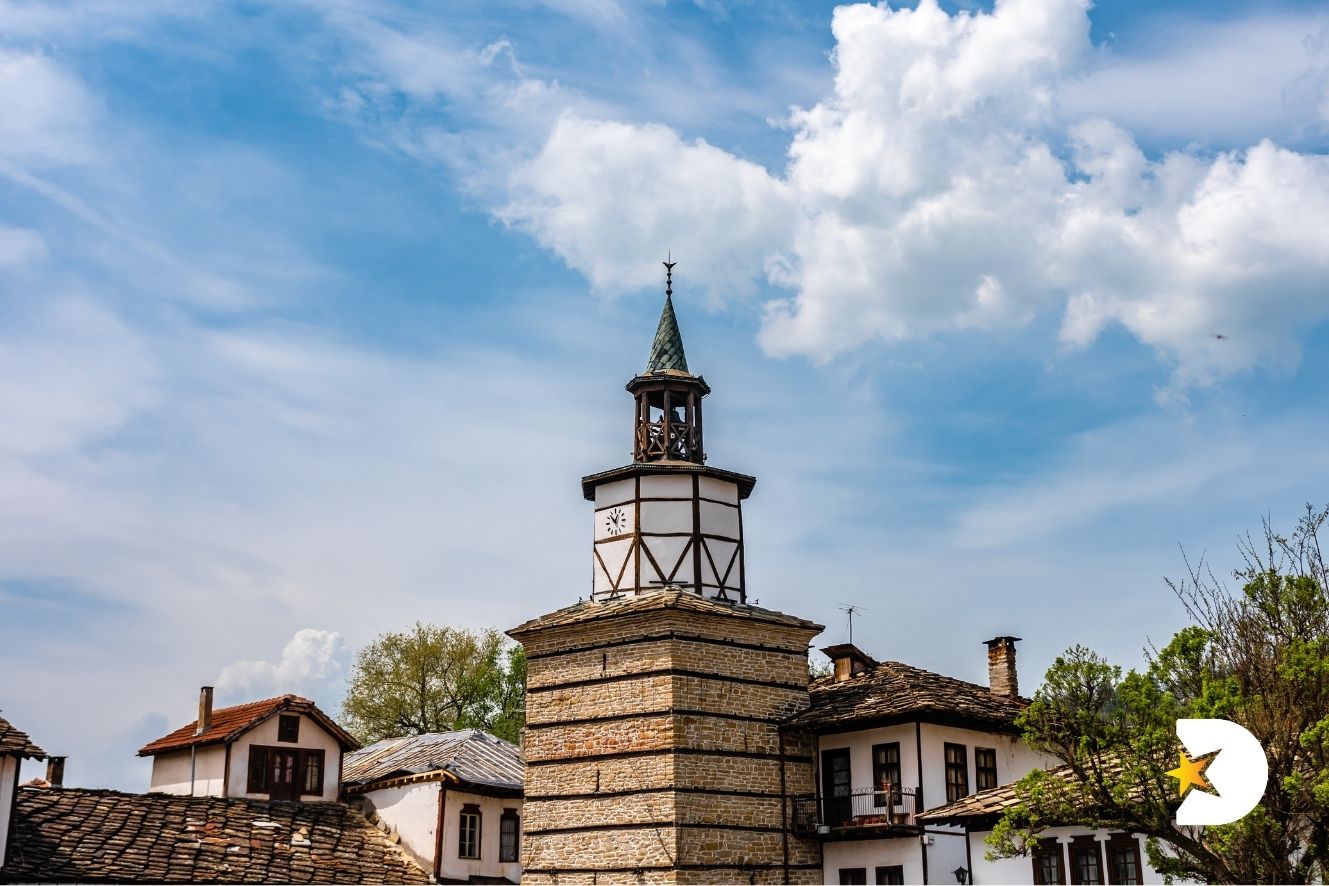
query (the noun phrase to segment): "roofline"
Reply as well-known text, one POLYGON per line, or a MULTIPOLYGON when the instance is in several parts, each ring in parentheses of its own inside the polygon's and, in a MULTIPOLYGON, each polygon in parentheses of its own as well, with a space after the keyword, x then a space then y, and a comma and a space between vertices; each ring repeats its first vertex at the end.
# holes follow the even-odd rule
POLYGON ((899 714, 840 721, 823 726, 791 722, 796 718, 807 715, 811 709, 806 709, 787 719, 781 726, 781 730, 802 731, 822 736, 837 733, 861 731, 868 729, 915 723, 962 728, 1019 736, 1020 732, 1013 722, 985 720, 979 717, 950 714, 944 712, 911 710, 899 714))
POLYGON ((406 785, 439 781, 446 781, 459 788, 475 793, 499 797, 522 797, 524 793, 523 787, 513 787, 469 781, 461 778, 449 770, 439 769, 423 773, 381 778, 347 785, 344 789, 348 795, 359 795, 370 791, 406 785))
POLYGON ((278 714, 292 710, 310 715, 337 740, 343 751, 358 750, 361 746, 358 741, 318 707, 312 700, 295 701, 290 698, 284 698, 267 713, 254 719, 222 736, 204 740, 197 737, 162 747, 149 750, 150 746, 163 739, 151 741, 137 752, 138 757, 150 757, 160 754, 219 744, 231 744, 242 735, 278 714))
POLYGON ((733 483, 738 487, 740 500, 747 500, 755 486, 756 477, 692 462, 672 461, 635 463, 585 476, 581 480, 584 498, 589 501, 593 501, 595 488, 606 483, 641 475, 666 474, 682 473, 687 474, 698 474, 733 483))

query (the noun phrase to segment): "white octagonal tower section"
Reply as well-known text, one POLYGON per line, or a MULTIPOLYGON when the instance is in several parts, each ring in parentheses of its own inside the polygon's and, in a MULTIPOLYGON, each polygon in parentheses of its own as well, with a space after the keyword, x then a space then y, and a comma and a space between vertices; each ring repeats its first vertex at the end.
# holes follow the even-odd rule
POLYGON ((714 599, 745 602, 741 506, 738 486, 733 482, 697 472, 652 473, 644 468, 640 473, 595 487, 593 590, 594 598, 616 597, 676 585, 714 599))

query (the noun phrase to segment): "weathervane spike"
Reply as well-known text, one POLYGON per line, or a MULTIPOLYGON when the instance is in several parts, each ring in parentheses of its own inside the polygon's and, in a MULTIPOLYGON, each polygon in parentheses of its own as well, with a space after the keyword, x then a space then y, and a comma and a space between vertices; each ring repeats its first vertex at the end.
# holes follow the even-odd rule
POLYGON ((667 297, 672 297, 672 270, 676 263, 672 261, 671 250, 667 252, 667 260, 663 263, 666 268, 667 273, 666 290, 667 297))

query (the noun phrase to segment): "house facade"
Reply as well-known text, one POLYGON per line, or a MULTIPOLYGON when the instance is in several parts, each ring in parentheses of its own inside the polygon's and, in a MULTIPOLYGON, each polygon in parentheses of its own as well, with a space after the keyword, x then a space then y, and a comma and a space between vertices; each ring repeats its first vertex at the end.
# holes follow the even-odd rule
POLYGON ((4 863, 10 832, 14 817, 19 773, 23 759, 42 759, 46 756, 44 751, 30 740, 28 735, 0 716, 0 866, 4 863))
POLYGON ((149 792, 201 796, 232 797, 297 802, 330 802, 338 799, 343 753, 359 748, 359 744, 310 700, 292 694, 214 710, 212 686, 201 688, 198 719, 142 747, 137 754, 153 758, 149 792))
POLYGON ((523 763, 518 746, 476 729, 381 740, 345 756, 343 783, 346 799, 400 841, 400 845, 440 882, 520 882, 522 875, 521 851, 523 763))

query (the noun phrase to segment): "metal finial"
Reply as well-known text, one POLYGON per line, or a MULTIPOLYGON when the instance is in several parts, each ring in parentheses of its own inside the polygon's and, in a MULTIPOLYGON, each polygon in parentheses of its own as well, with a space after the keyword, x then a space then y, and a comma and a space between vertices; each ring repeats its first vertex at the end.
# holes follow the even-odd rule
POLYGON ((672 255, 670 250, 667 254, 667 260, 662 263, 666 268, 667 273, 666 290, 667 297, 672 297, 672 269, 678 263, 672 262, 672 255))

